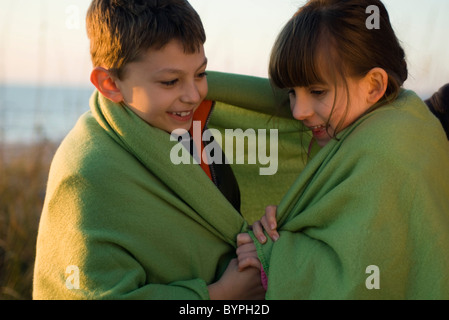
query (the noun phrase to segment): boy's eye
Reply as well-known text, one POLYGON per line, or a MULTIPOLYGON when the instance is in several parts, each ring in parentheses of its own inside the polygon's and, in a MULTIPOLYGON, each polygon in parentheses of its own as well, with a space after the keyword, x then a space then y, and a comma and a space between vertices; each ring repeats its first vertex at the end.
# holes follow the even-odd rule
POLYGON ((207 77, 208 73, 207 75, 207 72, 203 72, 197 75, 198 78, 202 78, 207 77))
POLYGON ((296 96, 296 93, 294 89, 290 89, 288 92, 289 96, 296 96))

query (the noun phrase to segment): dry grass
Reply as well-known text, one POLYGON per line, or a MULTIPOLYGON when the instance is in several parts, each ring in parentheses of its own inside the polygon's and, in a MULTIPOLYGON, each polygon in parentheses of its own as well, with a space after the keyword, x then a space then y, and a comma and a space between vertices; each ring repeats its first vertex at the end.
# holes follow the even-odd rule
POLYGON ((39 219, 43 204, 49 167, 55 148, 53 144, 44 142, 29 146, 10 146, 0 145, 0 300, 8 300, 31 299, 33 271, 35 254, 35 246, 39 219))

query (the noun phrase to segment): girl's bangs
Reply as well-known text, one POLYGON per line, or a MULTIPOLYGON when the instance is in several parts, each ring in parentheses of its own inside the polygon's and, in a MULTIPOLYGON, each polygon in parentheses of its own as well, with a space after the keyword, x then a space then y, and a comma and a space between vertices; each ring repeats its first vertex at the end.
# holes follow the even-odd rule
POLYGON ((307 87, 316 84, 325 83, 322 73, 323 66, 320 66, 319 52, 318 52, 320 40, 319 37, 320 33, 318 24, 309 20, 309 25, 305 27, 303 21, 298 20, 298 17, 293 17, 280 34, 275 43, 272 52, 269 67, 269 75, 274 85, 280 88, 307 87))

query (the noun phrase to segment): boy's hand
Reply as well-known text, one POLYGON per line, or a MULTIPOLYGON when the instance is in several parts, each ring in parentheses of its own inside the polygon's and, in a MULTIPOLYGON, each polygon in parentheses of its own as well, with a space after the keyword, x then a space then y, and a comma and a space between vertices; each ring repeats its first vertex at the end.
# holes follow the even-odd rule
POLYGON ((264 244, 267 240, 263 230, 267 231, 266 232, 275 243, 279 238, 279 234, 276 229, 277 229, 277 223, 276 218, 277 206, 268 206, 265 211, 265 215, 260 220, 255 222, 252 226, 252 230, 254 234, 261 244, 264 244))
POLYGON ((256 247, 252 239, 248 233, 244 233, 237 236, 237 245, 238 247, 236 251, 237 255, 239 270, 242 271, 247 268, 251 267, 261 270, 261 264, 259 259, 257 253, 256 247))
POLYGON ((210 296, 211 300, 265 300, 265 291, 262 285, 260 270, 253 268, 248 268, 242 271, 239 270, 237 259, 232 259, 225 272, 219 281, 213 284, 208 286, 210 296))

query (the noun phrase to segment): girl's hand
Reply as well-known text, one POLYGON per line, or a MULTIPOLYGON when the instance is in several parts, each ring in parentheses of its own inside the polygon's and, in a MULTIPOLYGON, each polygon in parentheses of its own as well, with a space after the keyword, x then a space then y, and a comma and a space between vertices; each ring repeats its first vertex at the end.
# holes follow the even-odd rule
POLYGON ((256 247, 251 237, 248 233, 244 233, 237 236, 237 245, 238 247, 236 252, 238 261, 239 270, 242 271, 250 267, 257 268, 260 272, 261 268, 261 264, 259 259, 257 253, 256 247))
POLYGON ((254 234, 260 243, 263 244, 267 241, 264 231, 267 233, 274 242, 279 239, 279 234, 276 229, 277 229, 277 223, 276 218, 277 206, 267 206, 266 209, 265 214, 260 220, 255 222, 252 226, 252 230, 254 234))

